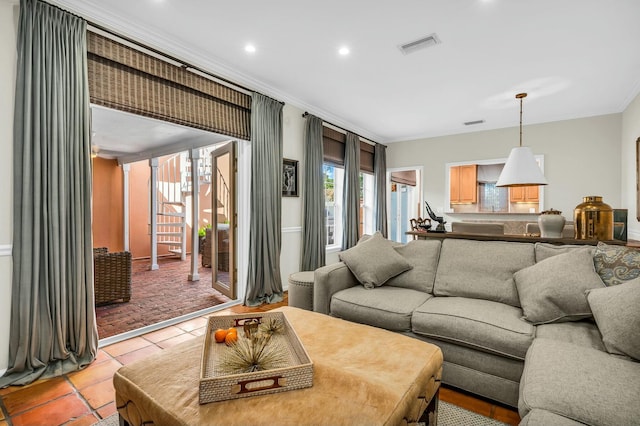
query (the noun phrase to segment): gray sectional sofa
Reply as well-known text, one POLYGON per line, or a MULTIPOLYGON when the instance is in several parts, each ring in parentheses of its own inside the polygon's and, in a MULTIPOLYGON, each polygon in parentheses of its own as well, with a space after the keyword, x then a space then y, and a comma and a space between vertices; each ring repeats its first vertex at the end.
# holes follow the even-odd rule
POLYGON ((640 316, 640 256, 623 246, 559 246, 547 244, 457 239, 416 240, 404 245, 390 242, 377 234, 360 241, 356 247, 341 253, 341 262, 315 270, 314 311, 394 331, 438 345, 444 353, 443 382, 519 409, 523 425, 640 425, 640 316))

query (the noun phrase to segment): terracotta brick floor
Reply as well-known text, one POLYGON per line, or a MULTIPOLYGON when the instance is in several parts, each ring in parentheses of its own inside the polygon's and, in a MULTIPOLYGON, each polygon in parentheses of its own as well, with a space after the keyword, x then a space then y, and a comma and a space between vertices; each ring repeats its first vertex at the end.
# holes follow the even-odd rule
POLYGON ((132 264, 132 296, 130 301, 126 303, 115 303, 96 307, 96 313, 99 338, 102 339, 170 319, 228 302, 228 298, 211 287, 212 277, 212 269, 200 266, 198 272, 200 281, 187 281, 191 263, 189 255, 186 260, 182 261, 176 257, 158 258, 159 270, 149 271, 150 262, 148 259, 134 260, 132 264))
MULTIPOLYGON (((12 386, 0 390, 0 426, 37 425, 91 425, 116 412, 112 379, 114 372, 122 366, 204 333, 208 316, 204 315, 178 324, 107 346, 99 350, 96 360, 85 369, 52 379, 38 381, 26 386, 12 386)), ((520 420, 516 411, 460 391, 444 387, 439 395, 441 399, 466 409, 516 426, 520 420)), ((240 305, 214 313, 214 315, 267 311, 288 304, 287 296, 281 303, 251 308, 240 305)))

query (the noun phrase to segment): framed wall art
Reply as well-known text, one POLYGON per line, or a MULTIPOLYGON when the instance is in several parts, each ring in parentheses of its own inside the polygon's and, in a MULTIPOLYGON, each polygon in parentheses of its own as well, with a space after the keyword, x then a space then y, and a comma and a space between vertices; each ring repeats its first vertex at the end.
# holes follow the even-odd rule
POLYGON ((289 159, 283 159, 282 182, 282 196, 291 197, 298 197, 298 161, 289 159))

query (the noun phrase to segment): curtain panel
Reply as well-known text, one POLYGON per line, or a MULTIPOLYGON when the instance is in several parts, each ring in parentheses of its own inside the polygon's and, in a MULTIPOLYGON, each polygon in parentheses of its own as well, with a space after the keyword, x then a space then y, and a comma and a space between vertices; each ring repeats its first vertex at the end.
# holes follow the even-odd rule
POLYGON ((86 22, 79 18, 38 0, 21 0, 18 34, 13 153, 14 157, 13 259, 11 315, 8 371, 0 380, 0 387, 16 384, 26 384, 40 378, 52 377, 82 368, 95 358, 98 341, 94 306, 91 219, 91 195, 90 124, 86 54, 86 22))
MULTIPOLYGON (((374 229, 381 232, 381 233, 386 239, 388 235, 387 224, 387 187, 386 176, 387 172, 386 161, 386 145, 376 144, 375 149, 374 186, 374 229)), ((414 173, 414 186, 415 184, 415 171, 414 173)))
POLYGON ((89 32, 87 36, 89 89, 92 103, 110 108, 214 132, 246 140, 250 140, 250 126, 251 96, 194 73, 188 70, 120 43, 97 33, 89 32))
POLYGON ((343 228, 342 249, 346 250, 356 245, 359 238, 360 212, 360 180, 359 176, 360 152, 360 141, 358 136, 348 131, 346 135, 344 167, 343 204, 342 220, 343 218, 343 228))
POLYGON ((323 142, 322 135, 323 129, 322 120, 312 115, 307 115, 305 126, 304 166, 303 217, 302 251, 301 256, 301 271, 312 271, 326 264, 326 253, 325 208, 325 195, 323 169, 323 142))
POLYGON ((283 290, 280 269, 282 175, 283 160, 282 111, 283 105, 279 102, 255 92, 252 97, 251 118, 251 220, 248 275, 245 305, 256 306, 265 303, 273 303, 283 300, 283 290))

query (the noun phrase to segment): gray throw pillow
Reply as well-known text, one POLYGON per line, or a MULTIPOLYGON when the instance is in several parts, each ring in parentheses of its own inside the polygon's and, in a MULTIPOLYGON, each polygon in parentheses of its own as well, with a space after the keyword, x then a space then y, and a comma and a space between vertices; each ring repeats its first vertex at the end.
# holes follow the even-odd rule
POLYGON ((358 280, 365 288, 370 289, 382 285, 391 278, 399 274, 412 268, 408 261, 394 250, 392 242, 386 239, 377 231, 371 238, 360 242, 355 246, 339 254, 340 260, 344 262, 358 280))
POLYGON ((591 290, 587 294, 588 303, 592 311, 599 330, 602 335, 605 347, 609 353, 626 355, 640 361, 640 306, 640 277, 612 287, 591 290))
POLYGON ((595 270, 590 248, 585 248, 571 251, 548 258, 532 266, 522 269, 514 274, 515 282, 525 319, 531 323, 538 324, 569 321, 573 321, 592 316, 585 294, 587 290, 605 287, 595 270))
POLYGON ((619 245, 610 245, 599 241, 593 256, 596 271, 607 286, 616 285, 626 281, 634 279, 640 276, 640 250, 635 249, 619 245))

